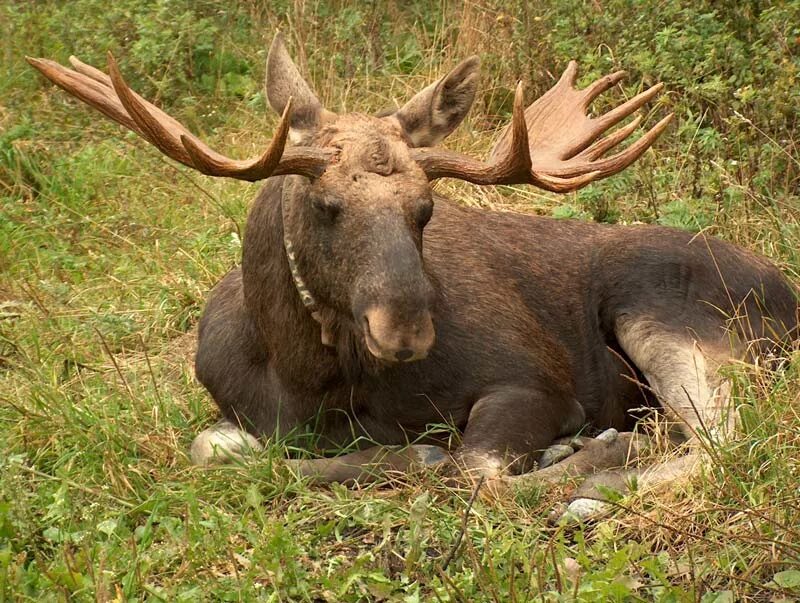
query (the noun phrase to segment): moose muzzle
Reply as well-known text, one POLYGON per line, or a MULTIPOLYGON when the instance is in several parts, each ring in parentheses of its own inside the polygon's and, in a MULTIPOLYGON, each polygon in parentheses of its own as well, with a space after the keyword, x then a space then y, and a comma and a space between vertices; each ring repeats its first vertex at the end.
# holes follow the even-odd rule
POLYGON ((362 328, 367 347, 372 355, 388 362, 409 362, 424 359, 435 342, 435 332, 430 312, 426 310, 420 312, 409 318, 395 316, 387 306, 373 306, 365 311, 362 316, 362 328))

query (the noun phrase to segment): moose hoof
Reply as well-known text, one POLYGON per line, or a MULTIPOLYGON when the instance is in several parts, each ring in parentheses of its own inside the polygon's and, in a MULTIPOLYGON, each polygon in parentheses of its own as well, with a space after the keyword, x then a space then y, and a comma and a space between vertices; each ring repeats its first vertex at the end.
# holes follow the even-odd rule
POLYGON ((553 509, 549 517, 550 524, 570 526, 588 522, 595 520, 606 514, 613 508, 611 504, 602 500, 583 498, 579 498, 572 501, 568 504, 563 504, 553 509))
POLYGON ((627 495, 632 489, 629 483, 632 473, 624 471, 605 471, 588 477, 575 493, 570 503, 554 510, 550 517, 551 521, 568 524, 592 521, 608 513, 614 507, 607 499, 627 495))
POLYGON ((255 437, 228 421, 221 421, 212 427, 205 430, 196 437, 191 445, 190 456, 193 464, 204 466, 214 464, 223 464, 242 460, 250 454, 259 452, 264 449, 255 437))
POLYGON ((607 443, 608 444, 615 442, 619 436, 619 432, 613 428, 609 428, 596 436, 595 440, 607 443))
POLYGON ((538 463, 539 470, 553 465, 565 459, 575 453, 573 446, 566 444, 554 444, 549 447, 542 453, 538 463))
POLYGON ((452 462, 451 456, 441 447, 432 445, 414 445, 412 448, 418 464, 423 467, 435 467, 452 462))

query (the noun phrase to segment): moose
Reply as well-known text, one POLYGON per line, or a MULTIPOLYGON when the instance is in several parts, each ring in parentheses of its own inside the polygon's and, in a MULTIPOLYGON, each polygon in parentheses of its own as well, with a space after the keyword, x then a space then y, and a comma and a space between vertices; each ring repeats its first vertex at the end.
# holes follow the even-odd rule
POLYGON ((241 457, 275 434, 312 433, 317 449, 357 448, 336 458, 287 459, 299 472, 318 482, 377 479, 391 472, 442 464, 479 479, 509 480, 546 473, 577 476, 594 474, 577 493, 572 509, 589 516, 600 508, 589 493, 637 477, 640 484, 657 485, 691 473, 702 459, 701 439, 730 434, 733 418, 728 385, 718 369, 733 360, 762 358, 789 344, 798 333, 796 288, 767 260, 728 242, 667 227, 605 225, 464 207, 432 192, 431 182, 452 177, 478 185, 529 184, 552 192, 569 192, 619 172, 639 158, 666 128, 670 114, 623 150, 608 154, 638 129, 640 117, 615 130, 610 130, 659 94, 660 83, 595 118, 588 113, 594 99, 621 81, 624 71, 606 75, 582 90, 576 87, 577 66, 573 60, 555 85, 526 109, 521 83, 516 87, 511 120, 485 162, 437 146, 463 121, 477 93, 480 60, 471 56, 398 109, 375 115, 326 111, 293 62, 279 32, 272 43, 266 65, 266 97, 280 118, 274 137, 260 158, 236 161, 212 150, 175 120, 130 89, 110 53, 107 74, 72 57, 72 70, 46 59, 28 59, 47 79, 137 134, 171 158, 206 175, 266 182, 248 216, 241 263, 216 284, 200 322, 195 374, 219 407, 223 420, 196 436, 190 456, 198 465, 241 457), (687 454, 649 466, 625 466, 641 441, 630 434, 641 407, 659 408, 681 437, 687 454), (574 439, 587 426, 603 432, 597 439, 574 439), (551 452, 565 449, 564 438, 571 438, 566 460, 551 452))

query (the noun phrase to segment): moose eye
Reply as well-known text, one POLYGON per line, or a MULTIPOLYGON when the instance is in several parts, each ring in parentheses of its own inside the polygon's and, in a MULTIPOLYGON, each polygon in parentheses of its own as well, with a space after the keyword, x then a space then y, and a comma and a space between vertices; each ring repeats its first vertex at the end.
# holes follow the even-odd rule
POLYGON ((431 199, 421 199, 418 203, 416 209, 416 216, 415 214, 416 221, 420 229, 423 229, 428 223, 432 216, 434 204, 431 199))
POLYGON ((341 203, 338 199, 328 196, 314 196, 311 201, 312 206, 318 215, 325 220, 332 223, 341 211, 341 203))

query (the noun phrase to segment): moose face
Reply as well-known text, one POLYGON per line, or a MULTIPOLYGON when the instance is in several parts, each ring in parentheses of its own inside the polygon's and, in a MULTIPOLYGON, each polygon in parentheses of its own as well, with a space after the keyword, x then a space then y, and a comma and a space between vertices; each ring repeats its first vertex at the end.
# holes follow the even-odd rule
POLYGON ((324 109, 287 54, 282 44, 273 44, 267 64, 266 93, 272 108, 282 114, 291 96, 294 108, 288 137, 306 147, 331 150, 336 154, 317 177, 292 179, 283 187, 284 231, 296 256, 297 269, 314 300, 350 319, 372 355, 387 362, 412 361, 426 357, 435 340, 432 314, 435 292, 425 272, 422 253, 423 231, 434 210, 428 175, 412 156, 412 148, 433 146, 446 137, 464 118, 476 94, 479 62, 476 58, 468 59, 441 80, 418 93, 404 107, 381 117, 352 114, 336 115, 324 109))
POLYGON ((336 149, 337 157, 317 179, 295 179, 284 186, 284 229, 296 254, 297 267, 310 292, 319 303, 352 320, 372 355, 389 362, 418 360, 426 356, 435 339, 432 317, 433 289, 424 270, 422 253, 423 231, 433 212, 433 200, 427 176, 409 155, 409 139, 395 117, 381 118, 351 114, 335 118, 313 135, 311 144, 336 149))

